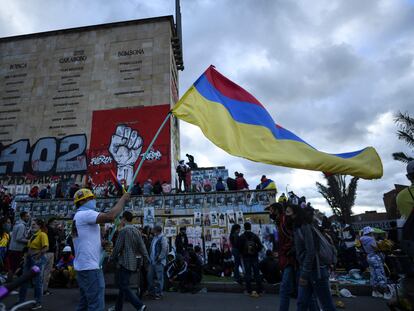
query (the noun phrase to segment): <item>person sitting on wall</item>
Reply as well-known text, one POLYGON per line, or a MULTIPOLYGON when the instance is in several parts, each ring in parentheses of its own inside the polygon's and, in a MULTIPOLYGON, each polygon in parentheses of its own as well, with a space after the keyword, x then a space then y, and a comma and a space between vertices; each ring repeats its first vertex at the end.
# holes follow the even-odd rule
POLYGON ((207 264, 204 269, 205 274, 217 276, 221 276, 223 272, 223 257, 222 253, 215 243, 212 243, 211 247, 208 251, 207 256, 207 264))
POLYGON ((51 190, 51 186, 49 185, 46 186, 48 187, 43 188, 40 192, 38 196, 41 199, 51 199, 52 197, 51 190))
POLYGON ((162 188, 162 193, 166 194, 171 193, 172 187, 171 189, 171 184, 170 184, 165 181, 164 180, 161 186, 162 188))
POLYGON ((160 181, 156 181, 154 185, 152 190, 153 194, 158 195, 160 195, 162 192, 162 187, 160 181))
POLYGON ((239 190, 248 190, 249 188, 249 186, 242 173, 239 173, 236 178, 236 189, 239 190))
POLYGON ((261 178, 261 183, 259 185, 259 189, 262 190, 276 190, 276 186, 274 181, 266 177, 266 175, 263 175, 261 178))
POLYGON ((219 177, 218 179, 215 187, 217 192, 220 192, 225 191, 225 188, 222 177, 219 177))
POLYGON ((149 179, 148 180, 144 182, 143 189, 143 194, 146 195, 151 195, 153 187, 152 185, 152 181, 153 180, 149 179))
POLYGON ((142 189, 139 182, 136 182, 133 187, 131 193, 131 195, 142 195, 142 189))

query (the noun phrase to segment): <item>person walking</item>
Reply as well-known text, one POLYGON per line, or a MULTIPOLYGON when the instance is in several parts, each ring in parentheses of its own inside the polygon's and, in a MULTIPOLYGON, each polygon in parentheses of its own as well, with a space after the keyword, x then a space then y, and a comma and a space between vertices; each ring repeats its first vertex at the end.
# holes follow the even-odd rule
MULTIPOLYGON (((48 237, 45 231, 47 230, 43 221, 39 219, 37 219, 32 222, 31 228, 33 235, 28 242, 27 247, 27 253, 25 254, 25 258, 23 272, 24 274, 28 273, 35 264, 39 268, 41 272, 36 275, 33 279, 34 295, 36 302, 32 309, 33 310, 41 309, 42 307, 41 303, 42 299, 43 289, 43 274, 44 266, 46 262, 45 253, 47 252, 49 245, 48 237)), ((26 281, 21 287, 19 293, 19 303, 23 303, 26 299, 27 291, 30 281, 26 281)))
POLYGON ((55 218, 51 218, 48 220, 47 231, 49 246, 48 250, 45 254, 46 262, 45 262, 43 282, 43 295, 47 296, 51 294, 51 293, 48 289, 49 282, 52 270, 54 266, 56 250, 57 250, 57 243, 59 238, 58 233, 56 228, 57 222, 55 218))
POLYGON ((119 292, 115 306, 108 310, 115 311, 121 311, 123 307, 123 303, 125 299, 133 305, 135 309, 141 311, 146 310, 146 307, 132 290, 130 289, 129 284, 131 275, 136 271, 140 269, 140 257, 144 265, 148 265, 149 261, 148 253, 140 233, 138 229, 132 225, 133 214, 130 211, 124 211, 121 220, 121 226, 124 226, 119 232, 118 238, 111 256, 111 260, 115 262, 117 266, 116 276, 115 277, 119 292))
POLYGON ((297 311, 307 311, 312 305, 315 297, 319 301, 321 309, 325 311, 337 311, 331 296, 329 284, 329 277, 328 266, 317 258, 317 250, 319 246, 314 238, 313 221, 313 214, 297 205, 289 205, 286 209, 285 216, 293 220, 294 230, 294 241, 296 253, 296 258, 299 263, 299 282, 297 305, 297 311))
POLYGON ((150 263, 147 276, 148 278, 149 290, 149 294, 155 299, 162 299, 162 294, 164 282, 164 268, 166 264, 166 260, 168 249, 168 244, 167 239, 163 236, 162 231, 162 227, 159 225, 155 225, 153 229, 154 236, 151 243, 150 250, 150 263))
POLYGON ((96 211, 96 202, 94 194, 88 189, 84 188, 78 190, 74 195, 74 203, 77 209, 76 213, 73 219, 72 229, 72 233, 75 252, 74 268, 76 270, 80 293, 80 300, 77 311, 103 311, 105 307, 104 296, 105 285, 103 273, 100 264, 100 258, 102 250, 101 243, 101 233, 99 224, 110 223, 114 221, 118 214, 120 214, 126 203, 131 198, 129 193, 124 194, 110 211, 106 213, 100 213, 96 211))
POLYGON ((241 228, 239 224, 233 224, 231 228, 229 239, 231 247, 231 252, 233 256, 234 260, 234 278, 237 283, 241 284, 244 282, 243 281, 240 276, 240 272, 239 270, 241 266, 242 268, 241 261, 241 257, 240 253, 239 238, 241 228))
POLYGON ((264 248, 258 236, 251 231, 251 224, 247 221, 244 225, 244 233, 240 237, 239 241, 240 249, 244 267, 245 272, 245 276, 246 288, 248 294, 252 297, 257 298, 262 292, 262 285, 259 267, 258 254, 264 248), (252 272, 256 283, 257 291, 252 290, 251 282, 251 278, 252 272))
POLYGON ((14 274, 19 267, 22 261, 24 255, 23 250, 27 245, 28 241, 28 223, 30 219, 30 215, 26 212, 20 212, 20 220, 17 221, 14 226, 11 235, 11 239, 8 252, 6 258, 6 264, 8 272, 8 282, 11 282, 14 274))

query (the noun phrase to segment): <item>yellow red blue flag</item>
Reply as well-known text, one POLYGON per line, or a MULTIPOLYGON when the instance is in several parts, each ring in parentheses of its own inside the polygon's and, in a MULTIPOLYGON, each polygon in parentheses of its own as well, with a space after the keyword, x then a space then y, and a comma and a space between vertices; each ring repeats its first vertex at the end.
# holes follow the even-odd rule
POLYGON ((346 174, 367 179, 382 178, 383 170, 381 160, 376 151, 372 146, 357 151, 337 154, 331 154, 319 151, 290 131, 275 123, 271 116, 260 102, 244 89, 228 79, 217 71, 214 66, 210 66, 189 89, 174 107, 172 112, 177 118, 198 126, 209 140, 232 155, 239 156, 253 161, 288 167, 320 171, 335 174, 346 174))

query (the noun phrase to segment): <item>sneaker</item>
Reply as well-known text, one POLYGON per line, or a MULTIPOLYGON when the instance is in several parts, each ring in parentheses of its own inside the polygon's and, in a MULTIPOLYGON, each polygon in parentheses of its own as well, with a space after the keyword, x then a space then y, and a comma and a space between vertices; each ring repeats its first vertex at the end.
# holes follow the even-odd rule
POLYGON ((36 303, 31 309, 31 310, 35 310, 42 309, 42 305, 40 303, 36 303))
POLYGON ((252 291, 252 294, 251 292, 250 297, 255 298, 256 298, 260 297, 258 293, 256 291, 252 291))
POLYGON ((390 291, 385 293, 384 292, 383 298, 387 300, 390 300, 393 296, 393 295, 390 291))
POLYGON ((383 298, 383 294, 382 294, 379 292, 375 290, 373 291, 372 292, 372 297, 377 298, 383 298))
POLYGON ((145 311, 147 308, 144 304, 139 310, 140 311, 145 311))
POLYGON ((162 299, 162 295, 155 295, 154 298, 155 300, 159 300, 162 299))
POLYGON ((47 290, 43 292, 43 296, 47 296, 52 295, 52 294, 53 293, 48 290, 47 290))
POLYGON ((115 306, 110 306, 112 307, 109 307, 107 311, 115 311, 115 306))

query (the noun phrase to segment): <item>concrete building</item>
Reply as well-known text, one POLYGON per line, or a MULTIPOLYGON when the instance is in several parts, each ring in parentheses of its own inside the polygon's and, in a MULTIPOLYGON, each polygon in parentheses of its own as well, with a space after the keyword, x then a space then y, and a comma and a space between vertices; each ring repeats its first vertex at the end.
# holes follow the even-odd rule
MULTIPOLYGON (((0 38, 0 143, 2 144, 0 158, 0 178, 9 175, 39 174, 48 175, 79 172, 85 172, 86 157, 82 160, 91 140, 91 128, 93 112, 103 110, 164 105, 173 106, 179 98, 178 90, 179 85, 178 70, 183 70, 182 45, 172 16, 159 17, 45 32, 4 38, 0 38), (80 149, 79 155, 74 154, 72 164, 59 165, 59 152, 72 152, 80 149), (74 139, 72 135, 79 135, 74 139)), ((169 130, 171 146, 169 151, 171 177, 179 154, 179 129, 177 120, 171 119, 169 130)), ((155 131, 159 124, 154 124, 155 131)))

